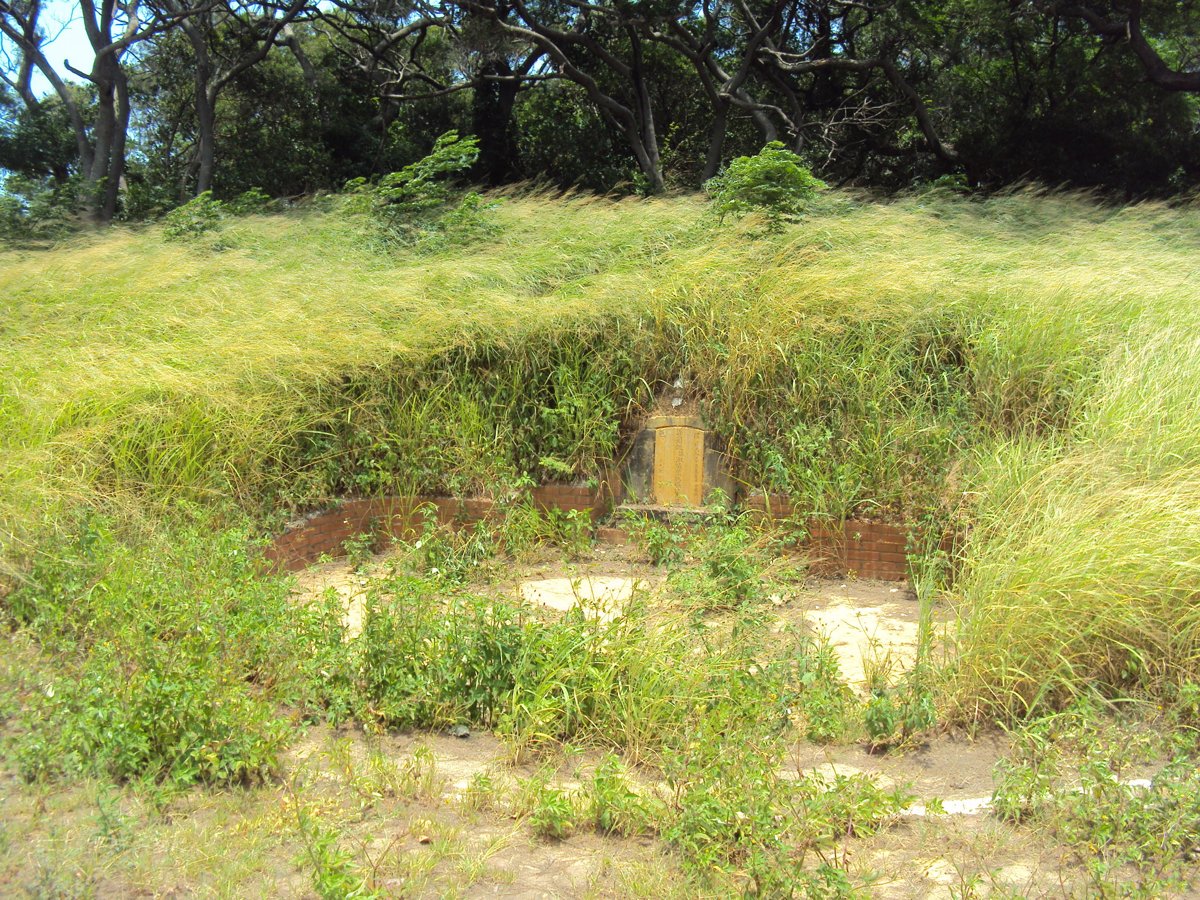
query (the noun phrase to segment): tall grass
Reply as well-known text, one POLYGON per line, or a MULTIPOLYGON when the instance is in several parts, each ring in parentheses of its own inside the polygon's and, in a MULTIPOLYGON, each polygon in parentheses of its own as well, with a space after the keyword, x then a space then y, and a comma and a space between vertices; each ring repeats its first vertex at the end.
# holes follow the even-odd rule
POLYGON ((1200 389, 1200 342, 1188 309, 1166 319, 1145 317, 1126 344, 1108 355, 1094 392, 1059 448, 1007 447, 985 460, 977 476, 983 498, 961 590, 964 614, 959 678, 962 698, 1021 715, 1041 706, 1058 706, 1098 686, 1110 695, 1143 694, 1171 697, 1182 684, 1200 679, 1200 389))
POLYGON ((1067 695, 1096 678, 1117 688, 1198 678, 1188 602, 1196 586, 1196 379, 1194 287, 1200 274, 1200 214, 1190 208, 1101 206, 1085 197, 1025 191, 977 202, 930 194, 881 203, 833 193, 803 221, 770 237, 753 221, 719 227, 696 198, 623 201, 516 193, 489 212, 497 229, 479 243, 435 253, 383 248, 366 221, 337 205, 242 219, 190 243, 169 243, 153 228, 77 239, 51 250, 0 253, 0 563, 15 573, 37 522, 58 520, 57 505, 114 500, 135 508, 181 496, 207 501, 228 497, 257 510, 316 504, 336 494, 415 490, 488 491, 517 480, 594 476, 662 382, 682 374, 744 465, 740 474, 752 486, 788 491, 810 510, 828 515, 959 516, 969 530, 955 593, 964 620, 956 680, 963 703, 1014 711, 1067 695))

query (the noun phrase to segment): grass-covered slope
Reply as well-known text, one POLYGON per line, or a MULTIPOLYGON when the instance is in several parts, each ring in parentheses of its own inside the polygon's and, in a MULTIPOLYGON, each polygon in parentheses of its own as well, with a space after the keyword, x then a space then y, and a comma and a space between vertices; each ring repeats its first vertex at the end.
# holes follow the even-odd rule
POLYGON ((229 221, 220 232, 172 243, 155 230, 111 232, 50 249, 0 252, 0 536, 9 573, 26 564, 31 541, 69 505, 104 502, 135 510, 178 496, 208 504, 228 497, 256 511, 314 503, 345 493, 497 491, 520 480, 594 475, 659 382, 683 374, 744 464, 742 477, 753 486, 785 491, 818 514, 870 513, 961 522, 969 530, 956 589, 964 619, 954 684, 965 705, 1019 711, 1038 699, 1056 700, 1091 683, 1159 689, 1200 677, 1194 597, 1200 584, 1200 310, 1200 213, 1154 206, 1104 208, 1077 197, 1022 194, 977 202, 930 195, 880 204, 829 194, 801 223, 767 236, 751 222, 720 227, 695 198, 619 202, 515 195, 487 212, 493 233, 469 245, 432 252, 383 246, 367 220, 338 206, 229 221))

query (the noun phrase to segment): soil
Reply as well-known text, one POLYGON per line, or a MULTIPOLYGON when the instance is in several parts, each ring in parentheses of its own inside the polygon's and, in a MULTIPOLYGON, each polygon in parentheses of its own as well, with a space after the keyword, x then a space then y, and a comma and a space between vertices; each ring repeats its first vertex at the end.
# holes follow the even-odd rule
MULTIPOLYGON (((390 895, 486 897, 586 897, 681 896, 679 863, 658 838, 601 836, 585 827, 561 840, 539 838, 514 799, 531 780, 578 792, 600 757, 587 751, 538 763, 518 761, 490 732, 377 734, 322 727, 311 727, 286 755, 279 780, 253 789, 193 791, 155 807, 130 790, 90 782, 50 788, 22 783, 0 764, 0 896, 53 892, 84 896, 251 895, 313 897, 311 852, 297 823, 299 806, 337 830, 340 842, 390 895), (424 759, 423 778, 397 793, 378 778, 380 758, 402 772, 424 759), (475 802, 481 773, 504 803, 475 802)), ((987 809, 996 764, 1009 748, 1002 733, 953 733, 876 755, 860 745, 820 747, 800 740, 792 748, 784 775, 797 777, 863 774, 912 796, 913 804, 878 834, 841 841, 836 852, 853 879, 877 898, 1087 895, 1087 882, 1073 853, 1039 832, 1004 824, 987 809), (964 814, 931 815, 924 809, 934 798, 964 814)), ((898 677, 915 656, 919 607, 905 587, 883 582, 805 579, 771 598, 778 625, 808 628, 829 638, 846 679, 861 690, 872 670, 898 677)), ((472 588, 526 601, 548 616, 584 597, 603 616, 615 615, 632 589, 656 594, 664 573, 645 564, 631 547, 609 547, 568 563, 552 552, 500 568, 472 588)), ((316 566, 295 577, 296 602, 308 602, 333 589, 344 605, 347 640, 361 632, 367 578, 386 569, 387 558, 378 558, 359 571, 342 561, 316 566)), ((641 771, 642 789, 662 791, 657 775, 641 771)))

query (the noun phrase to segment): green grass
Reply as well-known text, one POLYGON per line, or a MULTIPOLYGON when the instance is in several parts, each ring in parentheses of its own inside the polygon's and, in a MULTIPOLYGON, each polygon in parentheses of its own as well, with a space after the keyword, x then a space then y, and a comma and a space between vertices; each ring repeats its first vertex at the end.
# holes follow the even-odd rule
POLYGON ((0 563, 10 579, 28 570, 36 549, 76 505, 98 505, 151 520, 180 497, 207 505, 231 499, 256 514, 315 505, 341 494, 435 491, 504 493, 525 479, 596 475, 660 383, 682 373, 740 459, 748 485, 790 492, 803 508, 832 517, 863 512, 961 528, 961 571, 952 593, 963 622, 949 685, 962 714, 1022 714, 1039 705, 1060 705, 1088 688, 1163 696, 1200 677, 1200 637, 1194 600, 1200 587, 1200 346, 1196 343, 1200 213, 1190 208, 1100 206, 1084 197, 1028 191, 977 202, 931 194, 878 203, 831 192, 801 222, 769 236, 755 220, 718 227, 699 199, 621 200, 515 194, 487 213, 494 231, 473 244, 432 252, 387 247, 366 219, 329 198, 287 214, 245 217, 192 241, 167 242, 156 227, 77 238, 51 249, 0 252, 0 563))

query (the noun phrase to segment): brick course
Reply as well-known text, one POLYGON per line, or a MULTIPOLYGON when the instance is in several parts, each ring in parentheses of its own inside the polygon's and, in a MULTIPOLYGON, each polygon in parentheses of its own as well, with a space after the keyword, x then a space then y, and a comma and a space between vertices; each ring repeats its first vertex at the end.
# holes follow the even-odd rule
MULTIPOLYGON (((381 543, 384 538, 411 539, 424 527, 424 509, 432 505, 439 525, 468 525, 497 516, 496 502, 486 498, 421 497, 417 498, 387 497, 344 501, 336 508, 309 516, 276 537, 264 555, 273 566, 286 571, 301 570, 325 555, 336 557, 344 555, 344 541, 369 532, 381 543)), ((852 574, 865 578, 900 581, 908 579, 905 527, 884 523, 849 520, 840 528, 813 523, 802 549, 808 553, 812 573, 829 576, 852 574)), ((612 510, 612 495, 605 485, 597 489, 567 485, 548 485, 533 489, 533 501, 541 510, 587 510, 596 521, 612 510)), ((745 505, 769 518, 789 518, 793 510, 784 496, 751 497, 745 505)), ((604 543, 630 544, 629 534, 619 527, 598 526, 595 537, 604 543)))

